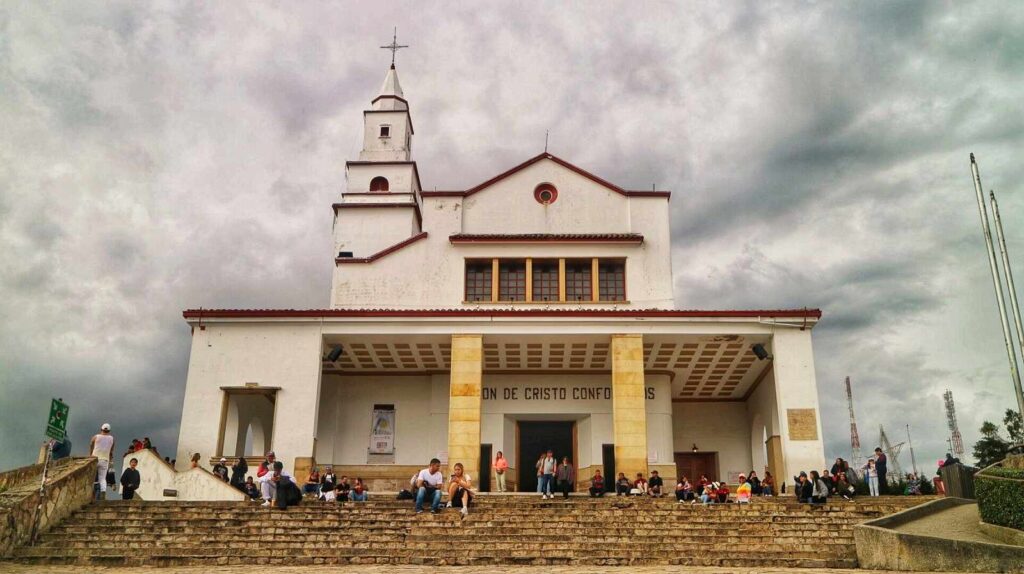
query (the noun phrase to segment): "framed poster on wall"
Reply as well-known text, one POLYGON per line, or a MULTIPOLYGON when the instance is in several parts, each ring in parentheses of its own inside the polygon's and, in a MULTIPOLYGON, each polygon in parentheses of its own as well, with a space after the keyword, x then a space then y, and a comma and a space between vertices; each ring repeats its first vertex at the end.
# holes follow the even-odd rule
POLYGON ((371 429, 369 451, 370 454, 393 454, 395 450, 395 421, 396 413, 394 405, 374 405, 371 420, 371 429))

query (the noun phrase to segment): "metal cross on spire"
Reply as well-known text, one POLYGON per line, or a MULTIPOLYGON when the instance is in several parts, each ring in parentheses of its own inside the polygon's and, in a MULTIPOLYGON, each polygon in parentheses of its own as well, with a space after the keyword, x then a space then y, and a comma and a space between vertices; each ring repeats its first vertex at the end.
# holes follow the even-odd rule
POLYGON ((397 51, 402 48, 408 48, 408 45, 397 45, 397 26, 394 30, 393 40, 390 45, 381 46, 382 49, 388 49, 392 51, 392 58, 391 67, 394 68, 395 64, 395 56, 397 51))

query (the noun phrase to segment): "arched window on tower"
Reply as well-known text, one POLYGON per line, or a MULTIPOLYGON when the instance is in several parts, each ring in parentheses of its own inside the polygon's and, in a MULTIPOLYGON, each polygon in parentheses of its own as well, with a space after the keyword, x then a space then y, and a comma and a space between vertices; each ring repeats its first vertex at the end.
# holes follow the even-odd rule
POLYGON ((377 176, 372 179, 370 183, 370 192, 385 192, 389 191, 389 183, 387 179, 381 176, 377 176))

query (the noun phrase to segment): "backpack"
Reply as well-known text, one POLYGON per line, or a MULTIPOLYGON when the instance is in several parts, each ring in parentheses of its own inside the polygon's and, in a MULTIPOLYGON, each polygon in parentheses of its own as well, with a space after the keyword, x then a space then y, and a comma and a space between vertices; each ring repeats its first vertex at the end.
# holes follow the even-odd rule
POLYGON ((404 489, 399 492, 397 496, 397 500, 414 500, 415 498, 411 492, 406 489, 404 489))

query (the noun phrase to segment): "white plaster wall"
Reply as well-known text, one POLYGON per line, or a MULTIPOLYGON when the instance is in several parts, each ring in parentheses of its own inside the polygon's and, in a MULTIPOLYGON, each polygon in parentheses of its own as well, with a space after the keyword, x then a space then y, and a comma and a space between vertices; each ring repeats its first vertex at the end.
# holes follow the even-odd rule
MULTIPOLYGON (((466 258, 516 257, 553 258, 626 258, 627 302, 614 305, 623 308, 673 308, 668 201, 662 198, 627 198, 546 159, 467 198, 423 198, 422 227, 430 236, 370 264, 339 266, 335 269, 331 304, 336 307, 494 307, 490 304, 464 304, 464 267, 466 258), (646 240, 639 246, 604 244, 574 245, 569 244, 471 245, 450 243, 449 236, 458 233, 642 233, 646 240), (545 207, 535 201, 532 189, 544 181, 553 182, 559 189, 558 201, 545 207)), ((335 251, 351 250, 363 257, 405 240, 419 230, 386 213, 400 208, 341 210, 347 219, 336 221, 335 251)), ((357 191, 368 189, 370 179, 378 174, 388 177, 394 191, 409 189, 391 178, 411 177, 411 166, 348 166, 348 190, 357 191)), ((607 303, 591 304, 569 304, 583 308, 610 308, 607 303)))
MULTIPOLYGON (((429 236, 369 264, 337 266, 334 276, 333 305, 337 308, 374 308, 387 307, 410 308, 475 308, 490 309, 498 307, 624 309, 673 308, 671 280, 666 271, 667 256, 651 245, 633 246, 601 244, 582 245, 564 244, 532 244, 504 245, 476 244, 451 244, 448 239, 449 233, 438 233, 431 229, 425 216, 423 229, 429 232, 429 236), (495 258, 626 258, 627 302, 615 303, 464 303, 464 276, 466 259, 495 258)), ((357 235, 361 245, 372 245, 369 251, 375 252, 408 238, 411 234, 405 226, 393 225, 380 236, 372 218, 351 223, 352 230, 346 237, 357 235)), ((349 213, 404 211, 398 208, 340 210, 349 213)), ((431 213, 432 200, 428 200, 424 212, 431 213)))
POLYGON ((272 447, 287 469, 292 470, 295 457, 311 457, 313 452, 321 368, 321 337, 318 323, 213 323, 204 330, 194 329, 176 458, 184 469, 192 453, 199 452, 205 467, 211 455, 216 455, 224 393, 220 386, 241 386, 252 381, 267 387, 278 387, 272 447))
POLYGON ((772 341, 772 353, 774 357, 774 372, 779 423, 786 474, 784 478, 789 482, 801 471, 823 468, 826 463, 823 446, 820 408, 818 400, 811 335, 811 329, 782 328, 776 331, 772 341), (818 440, 790 440, 787 409, 815 409, 818 440))
POLYGON ((750 430, 745 404, 741 402, 684 402, 673 404, 673 425, 674 443, 680 452, 689 451, 692 445, 696 444, 700 452, 718 452, 719 474, 718 479, 727 479, 730 472, 745 473, 751 471, 750 430))
MULTIPOLYGON (((368 257, 408 239, 418 233, 418 224, 413 207, 380 207, 340 208, 335 219, 335 256, 342 251, 351 251, 356 258, 368 257)), ((350 264, 336 265, 341 280, 345 280, 347 276, 358 275, 361 269, 350 270, 378 265, 384 261, 368 264, 350 264)), ((385 278, 393 282, 396 276, 385 278)))
POLYGON ((649 375, 644 376, 647 388, 655 390, 654 399, 646 400, 647 430, 647 441, 649 456, 649 462, 653 464, 674 464, 674 434, 672 422, 673 410, 671 398, 671 385, 670 378, 666 375, 649 375))
MULTIPOLYGON (((642 230, 631 229, 629 214, 630 199, 550 160, 543 159, 465 199, 464 227, 465 233, 623 233, 642 230), (534 189, 540 183, 551 183, 558 189, 557 201, 548 205, 541 204, 534 199, 534 189)), ((662 205, 667 208, 667 202, 661 200, 662 205)))
POLYGON ((216 501, 220 500, 239 501, 245 500, 245 495, 204 469, 199 468, 176 472, 172 467, 150 451, 146 450, 132 453, 123 459, 123 468, 128 468, 131 458, 137 458, 140 481, 140 486, 136 493, 144 501, 165 500, 198 501, 216 501), (169 497, 164 495, 164 489, 177 490, 177 496, 169 497))
POLYGON ((359 158, 369 160, 394 158, 405 160, 408 156, 407 151, 411 151, 406 146, 407 137, 410 133, 411 129, 409 114, 404 111, 395 111, 391 113, 383 113, 379 112, 364 114, 364 129, 363 152, 359 158), (385 124, 391 126, 391 138, 379 138, 380 126, 385 124))
POLYGON ((347 181, 346 188, 348 192, 369 192, 370 182, 374 177, 383 176, 389 180, 389 192, 410 192, 419 190, 419 183, 415 177, 414 164, 393 164, 383 163, 370 165, 360 164, 348 164, 346 172, 347 181))
POLYGON ((436 374, 431 376, 430 414, 431 420, 429 431, 429 448, 440 460, 446 460, 448 445, 448 419, 450 379, 450 374, 436 374))
POLYGON ((368 465, 368 453, 373 404, 394 404, 396 410, 395 465, 424 465, 435 453, 430 449, 429 432, 424 432, 431 424, 430 408, 431 394, 430 375, 392 377, 324 375, 321 389, 320 416, 317 439, 316 458, 318 464, 353 465, 368 465))

